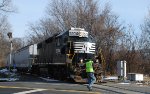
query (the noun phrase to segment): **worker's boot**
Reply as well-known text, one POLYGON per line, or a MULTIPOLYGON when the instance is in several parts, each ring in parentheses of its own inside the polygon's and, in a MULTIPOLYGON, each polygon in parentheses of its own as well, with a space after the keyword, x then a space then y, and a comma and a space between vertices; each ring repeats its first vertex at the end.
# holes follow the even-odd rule
POLYGON ((89 91, 92 91, 92 88, 90 88, 89 91))
POLYGON ((88 91, 92 91, 92 87, 87 86, 87 88, 90 90, 88 91))

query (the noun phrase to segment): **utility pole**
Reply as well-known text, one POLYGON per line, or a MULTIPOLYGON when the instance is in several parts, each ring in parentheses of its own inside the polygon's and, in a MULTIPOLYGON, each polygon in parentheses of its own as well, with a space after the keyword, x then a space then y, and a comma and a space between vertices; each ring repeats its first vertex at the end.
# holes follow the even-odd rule
POLYGON ((10 52, 9 65, 9 71, 10 73, 10 68, 12 60, 11 57, 12 59, 12 32, 8 32, 7 34, 9 38, 10 44, 10 52))

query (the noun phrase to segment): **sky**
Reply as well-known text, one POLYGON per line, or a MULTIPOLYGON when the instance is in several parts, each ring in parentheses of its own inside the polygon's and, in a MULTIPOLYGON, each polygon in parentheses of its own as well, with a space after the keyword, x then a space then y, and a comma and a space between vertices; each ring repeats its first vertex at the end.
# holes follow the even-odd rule
POLYGON ((106 0, 109 1, 112 6, 112 11, 119 16, 121 21, 125 24, 128 25, 128 24, 132 24, 134 28, 136 34, 138 35, 142 32, 140 32, 141 28, 140 30, 140 25, 144 23, 144 20, 145 18, 148 14, 148 10, 150 10, 150 0, 106 0))
POLYGON ((40 18, 44 17, 45 13, 46 14, 45 10, 46 12, 47 3, 48 5, 48 0, 12 0, 12 2, 15 8, 17 8, 17 12, 15 13, 10 14, 8 19, 11 25, 12 29, 13 36, 17 38, 21 38, 26 37, 24 36, 28 34, 26 34, 28 31, 28 27, 29 23, 33 23, 38 21, 40 18))
MULTIPOLYGON (((38 22, 39 19, 43 17, 46 13, 46 8, 49 1, 50 0, 12 0, 13 5, 17 8, 17 13, 14 13, 9 16, 9 21, 12 27, 13 32, 13 36, 17 38, 24 38, 28 31, 28 25, 29 23, 33 23, 38 22)), ((107 1, 111 6, 112 12, 118 16, 119 16, 119 20, 124 24, 132 24, 136 33, 139 34, 140 32, 139 26, 143 23, 144 19, 148 14, 148 9, 150 9, 150 0, 101 0, 103 6, 107 1)))

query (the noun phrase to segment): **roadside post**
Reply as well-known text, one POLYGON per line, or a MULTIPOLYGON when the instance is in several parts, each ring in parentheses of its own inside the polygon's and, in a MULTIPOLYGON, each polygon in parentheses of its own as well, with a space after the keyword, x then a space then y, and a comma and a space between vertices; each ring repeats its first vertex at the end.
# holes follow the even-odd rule
POLYGON ((9 37, 10 45, 10 51, 9 64, 9 77, 10 75, 11 68, 10 68, 12 60, 11 57, 12 59, 12 32, 8 32, 7 35, 9 37))

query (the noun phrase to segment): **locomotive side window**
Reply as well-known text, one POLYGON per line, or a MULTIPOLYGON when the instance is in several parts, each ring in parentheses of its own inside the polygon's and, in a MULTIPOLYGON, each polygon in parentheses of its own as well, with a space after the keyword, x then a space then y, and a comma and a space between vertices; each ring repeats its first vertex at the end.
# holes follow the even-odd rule
POLYGON ((61 49, 61 54, 65 54, 66 52, 66 46, 63 46, 61 49))
POLYGON ((56 39, 56 46, 60 46, 60 39, 58 39, 60 38, 56 39))
POLYGON ((64 39, 64 43, 65 43, 69 40, 68 39, 66 36, 64 39))

